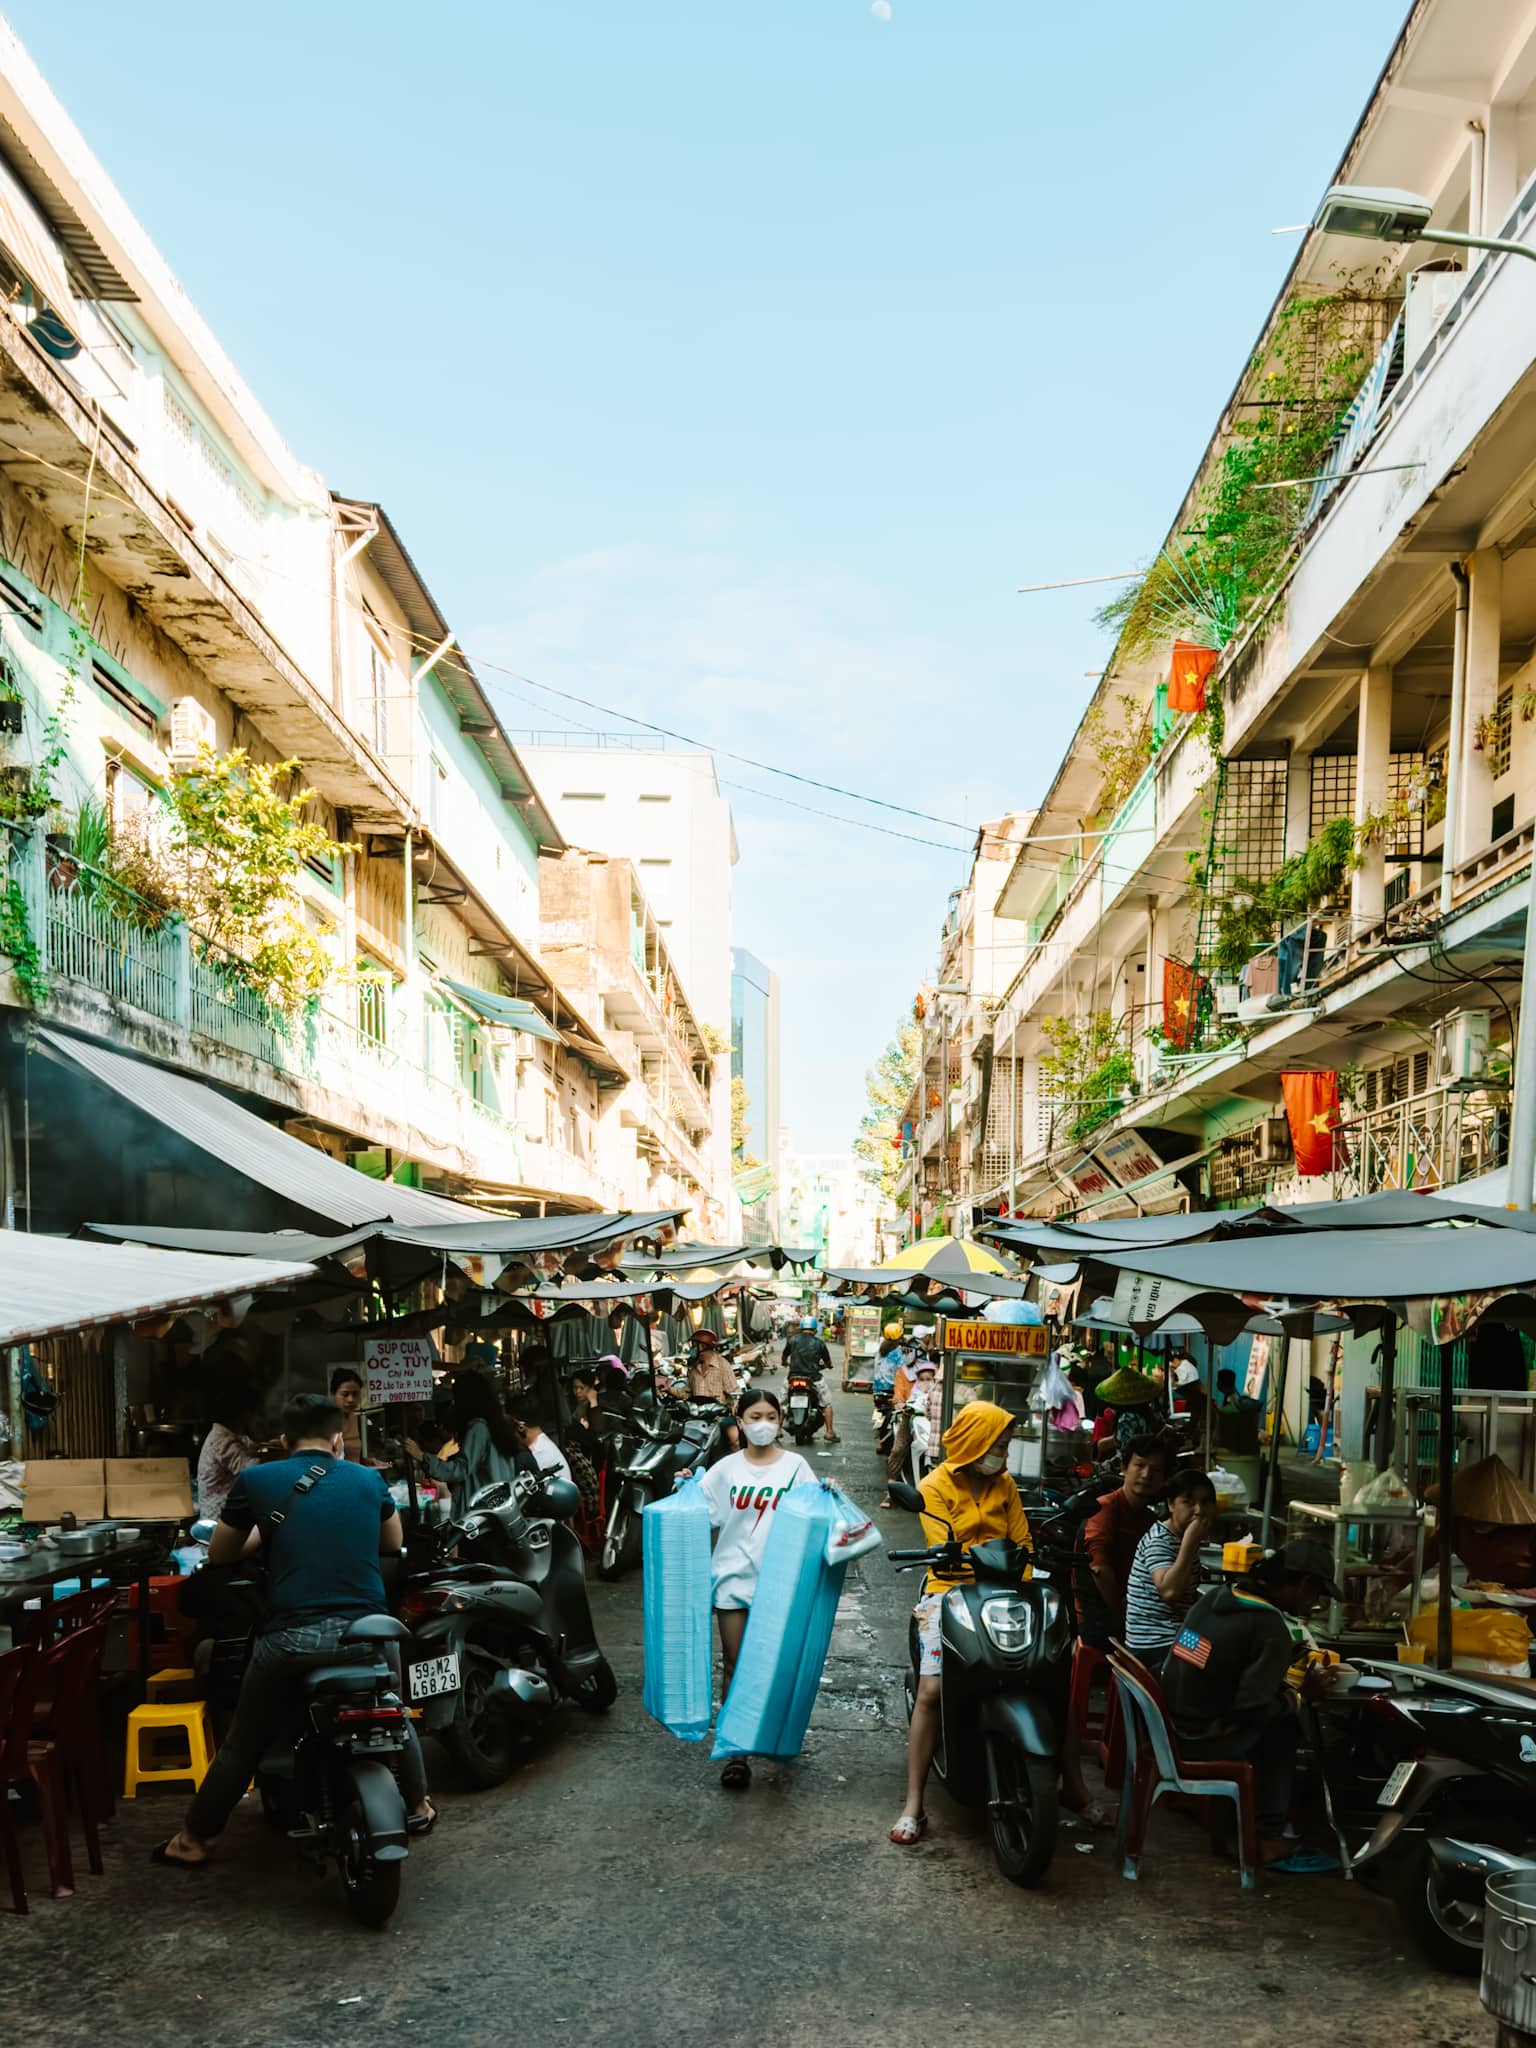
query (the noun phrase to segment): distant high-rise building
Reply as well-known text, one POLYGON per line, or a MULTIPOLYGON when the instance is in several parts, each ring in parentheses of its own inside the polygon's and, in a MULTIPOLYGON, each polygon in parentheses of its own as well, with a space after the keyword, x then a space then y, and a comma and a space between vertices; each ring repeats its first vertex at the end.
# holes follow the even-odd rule
POLYGON ((814 1248, 818 1266, 867 1267, 883 1262, 899 1245, 896 1207, 867 1180, 852 1154, 797 1154, 786 1134, 780 1146, 780 1239, 786 1245, 814 1248))
POLYGON ((764 1243, 777 1239, 779 1226, 778 1175, 780 1116, 780 1026, 779 977, 751 953, 736 947, 732 954, 731 1000, 733 1131, 739 1115, 742 1142, 736 1158, 736 1190, 742 1202, 743 1227, 747 1238, 764 1243))

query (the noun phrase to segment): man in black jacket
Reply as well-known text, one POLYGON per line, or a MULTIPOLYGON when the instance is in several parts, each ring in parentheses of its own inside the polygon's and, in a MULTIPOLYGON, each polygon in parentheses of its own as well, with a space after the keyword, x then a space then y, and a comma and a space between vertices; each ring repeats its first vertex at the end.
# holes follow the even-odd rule
POLYGON ((1308 1647, 1302 1621, 1324 1595, 1336 1597, 1330 1553, 1319 1543, 1297 1538, 1260 1563, 1238 1583, 1211 1588, 1196 1602, 1171 1648, 1161 1676, 1164 1695, 1182 1751, 1192 1760, 1248 1761, 1253 1765, 1255 1801, 1263 1860, 1270 1864, 1288 1855, 1294 1846, 1283 1837, 1291 1801, 1297 1747, 1296 1696, 1286 1676, 1308 1647))

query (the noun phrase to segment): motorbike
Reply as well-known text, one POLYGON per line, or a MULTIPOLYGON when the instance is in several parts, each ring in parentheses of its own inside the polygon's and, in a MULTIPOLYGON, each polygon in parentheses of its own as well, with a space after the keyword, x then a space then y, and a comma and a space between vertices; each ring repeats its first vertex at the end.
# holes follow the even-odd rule
POLYGON ((400 1612, 412 1624, 412 1652, 406 1675, 410 1701, 420 1711, 422 1731, 437 1736, 467 1778, 481 1788, 502 1783, 563 1698, 592 1713, 607 1711, 618 1694, 614 1675, 596 1640, 587 1597, 583 1553, 570 1524, 580 1504, 576 1487, 560 1477, 520 1475, 476 1493, 463 1520, 438 1531, 422 1570, 410 1573, 400 1612))
POLYGON ((673 1400, 661 1404, 654 1425, 635 1413, 624 1419, 624 1434, 613 1439, 610 1455, 613 1480, 598 1569, 604 1580, 615 1580, 640 1562, 642 1546, 641 1518, 645 1507, 670 1495, 679 1472, 691 1469, 704 1470, 725 1453, 729 1412, 715 1402, 673 1400))
POLYGON ((821 1424, 822 1412, 816 1377, 803 1368, 791 1367, 787 1376, 784 1400, 784 1414, 791 1438, 799 1446, 812 1440, 821 1424))
POLYGON ((407 1713, 390 1666, 377 1654, 380 1644, 405 1639, 410 1632, 394 1618, 380 1614, 353 1621, 342 1638, 335 1662, 306 1672, 297 1728, 264 1755, 254 1777, 265 1816, 292 1839, 301 1855, 321 1867, 330 1859, 336 1863, 348 1911, 363 1926, 382 1929, 397 1907, 408 1846, 406 1811, 396 1775, 406 1739, 407 1713))
MULTIPOLYGON (((966 1549, 951 1535, 933 1548, 887 1553, 899 1570, 931 1569, 950 1574, 968 1567, 974 1576, 947 1589, 941 1608, 940 1736, 934 1766, 951 1793, 964 1804, 985 1807, 993 1857, 1002 1876, 1021 1887, 1037 1885, 1050 1867, 1057 1839, 1059 1755, 1073 1638, 1070 1604, 1062 1589, 1041 1574, 1025 1579, 1032 1553, 1009 1540, 992 1540, 966 1549)), ((909 1720, 917 1697, 920 1658, 919 1626, 914 1615, 909 1632, 909 1668, 904 1684, 909 1720)), ((928 1512, 917 1490, 898 1481, 891 1484, 891 1499, 911 1512, 928 1512)))
POLYGON ((1536 1700, 1523 1685, 1497 1677, 1361 1660, 1346 1705, 1363 1708, 1353 1745, 1367 1781, 1376 1781, 1375 1824, 1365 1845, 1351 1861, 1355 1872, 1378 1872, 1392 1888, 1398 1920, 1429 1960, 1452 1972, 1475 1976, 1481 1968, 1484 1888, 1489 1876, 1514 1871, 1536 1873, 1536 1700))

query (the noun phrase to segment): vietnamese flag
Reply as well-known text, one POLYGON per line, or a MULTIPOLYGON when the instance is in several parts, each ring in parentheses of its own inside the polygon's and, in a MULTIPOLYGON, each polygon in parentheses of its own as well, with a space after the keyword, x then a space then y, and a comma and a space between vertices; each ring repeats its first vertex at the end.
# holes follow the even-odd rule
POLYGON ((1177 1051, 1187 1051, 1196 1034, 1200 1001, 1205 979, 1191 966, 1165 955, 1163 965, 1163 1034, 1170 1046, 1177 1051))
POLYGON ((1200 646, 1182 639, 1176 639, 1173 648, 1168 694, 1168 709, 1175 712, 1200 713, 1206 708, 1206 682, 1219 659, 1219 650, 1200 646))
POLYGON ((1347 1142, 1339 1129, 1340 1103, 1337 1071, 1301 1072, 1283 1072, 1280 1078, 1298 1174, 1304 1178, 1325 1174, 1348 1161, 1347 1142))

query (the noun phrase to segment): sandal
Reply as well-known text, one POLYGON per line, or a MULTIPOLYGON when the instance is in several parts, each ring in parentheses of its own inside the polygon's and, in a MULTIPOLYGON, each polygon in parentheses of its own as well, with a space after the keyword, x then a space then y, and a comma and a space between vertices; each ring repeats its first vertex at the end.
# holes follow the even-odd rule
POLYGON ((179 1838, 173 1837, 149 1851, 149 1860, 158 1865, 190 1871, 202 1870, 207 1867, 210 1860, 206 1853, 199 1859, 169 1854, 171 1843, 179 1838))
POLYGON ((435 1826, 439 1817, 438 1809, 429 1797, 426 1802, 426 1809, 424 1813, 407 1815, 407 1829, 409 1835, 420 1838, 429 1834, 435 1826))
POLYGON ((1281 1859, 1265 1863, 1262 1867, 1265 1871, 1288 1875, 1326 1874, 1340 1870, 1343 1866, 1337 1857, 1325 1851, 1299 1848, 1281 1859))
POLYGON ((925 1813, 916 1815, 903 1813, 888 1833, 888 1840, 898 1846, 914 1846, 923 1839, 928 1829, 928 1819, 925 1813))
POLYGON ((738 1790, 747 1789, 751 1783, 751 1772, 748 1760, 743 1757, 736 1757, 727 1762, 721 1774, 720 1783, 723 1789, 738 1790))

